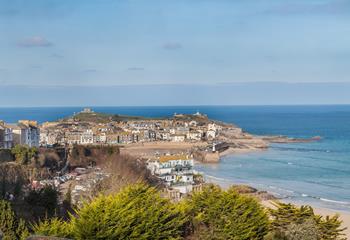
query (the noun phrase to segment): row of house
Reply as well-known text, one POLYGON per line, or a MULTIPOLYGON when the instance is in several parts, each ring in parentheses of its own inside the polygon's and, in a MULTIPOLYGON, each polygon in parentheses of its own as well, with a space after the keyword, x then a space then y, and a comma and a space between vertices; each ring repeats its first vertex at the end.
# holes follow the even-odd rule
POLYGON ((195 122, 190 126, 186 123, 181 126, 175 125, 166 120, 162 122, 145 121, 121 123, 95 124, 85 125, 81 125, 81 123, 58 123, 55 125, 44 125, 41 127, 40 144, 45 146, 47 145, 62 144, 60 145, 70 144, 127 144, 141 142, 164 141, 178 142, 191 141, 211 140, 215 139, 220 130, 220 126, 213 123, 203 126, 195 126, 195 122))
POLYGON ((21 120, 16 124, 8 124, 3 121, 0 121, 0 148, 10 149, 11 148, 18 144, 22 145, 26 145, 30 147, 38 147, 40 139, 40 129, 36 121, 25 120, 21 120))
POLYGON ((147 167, 150 171, 152 175, 156 176, 158 178, 164 183, 168 190, 171 190, 173 194, 176 192, 175 196, 183 196, 189 194, 198 183, 195 178, 197 174, 193 169, 194 164, 194 160, 192 156, 188 155, 164 155, 152 160, 148 160, 147 167))
MULTIPOLYGON (((17 144, 27 145, 31 147, 36 146, 64 145, 83 144, 126 144, 159 141, 183 142, 188 141, 192 142, 204 140, 214 140, 218 135, 221 130, 221 125, 209 121, 205 123, 190 119, 181 119, 186 115, 176 114, 173 119, 140 120, 120 121, 121 122, 112 121, 108 123, 99 123, 75 121, 74 118, 57 122, 48 122, 38 126, 36 121, 22 120, 15 124, 7 124, 0 121, 0 148, 10 148, 17 144)), ((82 113, 89 114, 93 114, 92 109, 85 109, 82 113)), ((198 112, 195 117, 201 116, 198 112)))

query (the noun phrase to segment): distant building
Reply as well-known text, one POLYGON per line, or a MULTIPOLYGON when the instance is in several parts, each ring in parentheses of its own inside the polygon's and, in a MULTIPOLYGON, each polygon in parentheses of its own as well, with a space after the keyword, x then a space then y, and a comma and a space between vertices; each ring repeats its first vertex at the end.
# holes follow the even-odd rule
POLYGON ((175 134, 170 136, 171 140, 171 141, 176 142, 184 142, 186 138, 186 135, 179 134, 175 134))
POLYGON ((4 123, 5 122, 0 121, 0 148, 2 148, 9 149, 13 147, 13 135, 12 128, 11 128, 4 123))
POLYGON ((88 129, 84 131, 81 135, 80 144, 93 144, 94 142, 94 135, 92 130, 90 129, 88 129))
POLYGON ((82 133, 83 132, 77 131, 68 131, 70 132, 66 132, 66 143, 70 145, 76 144, 80 144, 81 143, 82 133))
POLYGON ((93 113, 94 111, 90 108, 85 108, 80 112, 85 113, 93 113))
POLYGON ((192 157, 185 155, 166 155, 160 157, 156 160, 148 162, 148 168, 151 172, 151 174, 156 176, 163 181, 167 186, 177 190, 182 194, 186 194, 192 191, 192 189, 194 182, 194 174, 193 169, 194 161, 192 157))
POLYGON ((20 120, 17 125, 13 124, 8 126, 11 126, 13 135, 13 141, 14 145, 20 144, 21 145, 26 145, 30 147, 39 147, 40 139, 40 130, 36 121, 24 120, 20 120))
POLYGON ((197 130, 198 131, 192 131, 188 132, 187 137, 187 139, 196 141, 200 141, 202 137, 203 133, 202 132, 197 130))

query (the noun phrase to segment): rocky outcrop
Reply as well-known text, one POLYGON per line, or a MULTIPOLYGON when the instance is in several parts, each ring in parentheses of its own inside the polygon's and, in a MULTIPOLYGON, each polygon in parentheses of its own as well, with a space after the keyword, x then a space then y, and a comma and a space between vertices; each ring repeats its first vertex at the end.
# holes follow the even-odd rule
POLYGON ((195 160, 204 163, 218 163, 220 160, 220 155, 218 151, 214 152, 198 151, 193 154, 195 160))

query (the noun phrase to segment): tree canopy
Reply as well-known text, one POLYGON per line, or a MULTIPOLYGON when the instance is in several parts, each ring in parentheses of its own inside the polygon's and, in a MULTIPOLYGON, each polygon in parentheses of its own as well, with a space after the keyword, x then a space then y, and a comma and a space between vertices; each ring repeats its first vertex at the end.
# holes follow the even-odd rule
POLYGON ((62 237, 72 237, 75 239, 176 239, 181 237, 186 218, 184 212, 179 207, 168 200, 161 197, 155 188, 142 184, 138 184, 124 189, 116 195, 100 196, 90 202, 86 202, 82 207, 77 210, 75 216, 71 215, 69 224, 59 220, 49 221, 44 221, 34 226, 34 229, 37 234, 45 234, 62 237), (65 233, 63 235, 58 233, 65 233))
POLYGON ((244 195, 238 194, 235 190, 231 189, 224 191, 218 186, 212 185, 204 188, 203 191, 196 193, 188 200, 188 206, 190 215, 192 218, 192 229, 194 236, 198 239, 231 239, 236 240, 263 239, 268 230, 268 217, 262 206, 254 199, 244 195))

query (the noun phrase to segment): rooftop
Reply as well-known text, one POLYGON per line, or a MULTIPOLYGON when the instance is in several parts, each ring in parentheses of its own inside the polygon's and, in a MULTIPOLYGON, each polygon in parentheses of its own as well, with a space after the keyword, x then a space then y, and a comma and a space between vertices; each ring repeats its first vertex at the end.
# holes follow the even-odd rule
POLYGON ((187 155, 166 155, 164 156, 160 156, 159 159, 160 162, 165 162, 173 160, 190 160, 191 158, 187 155))

